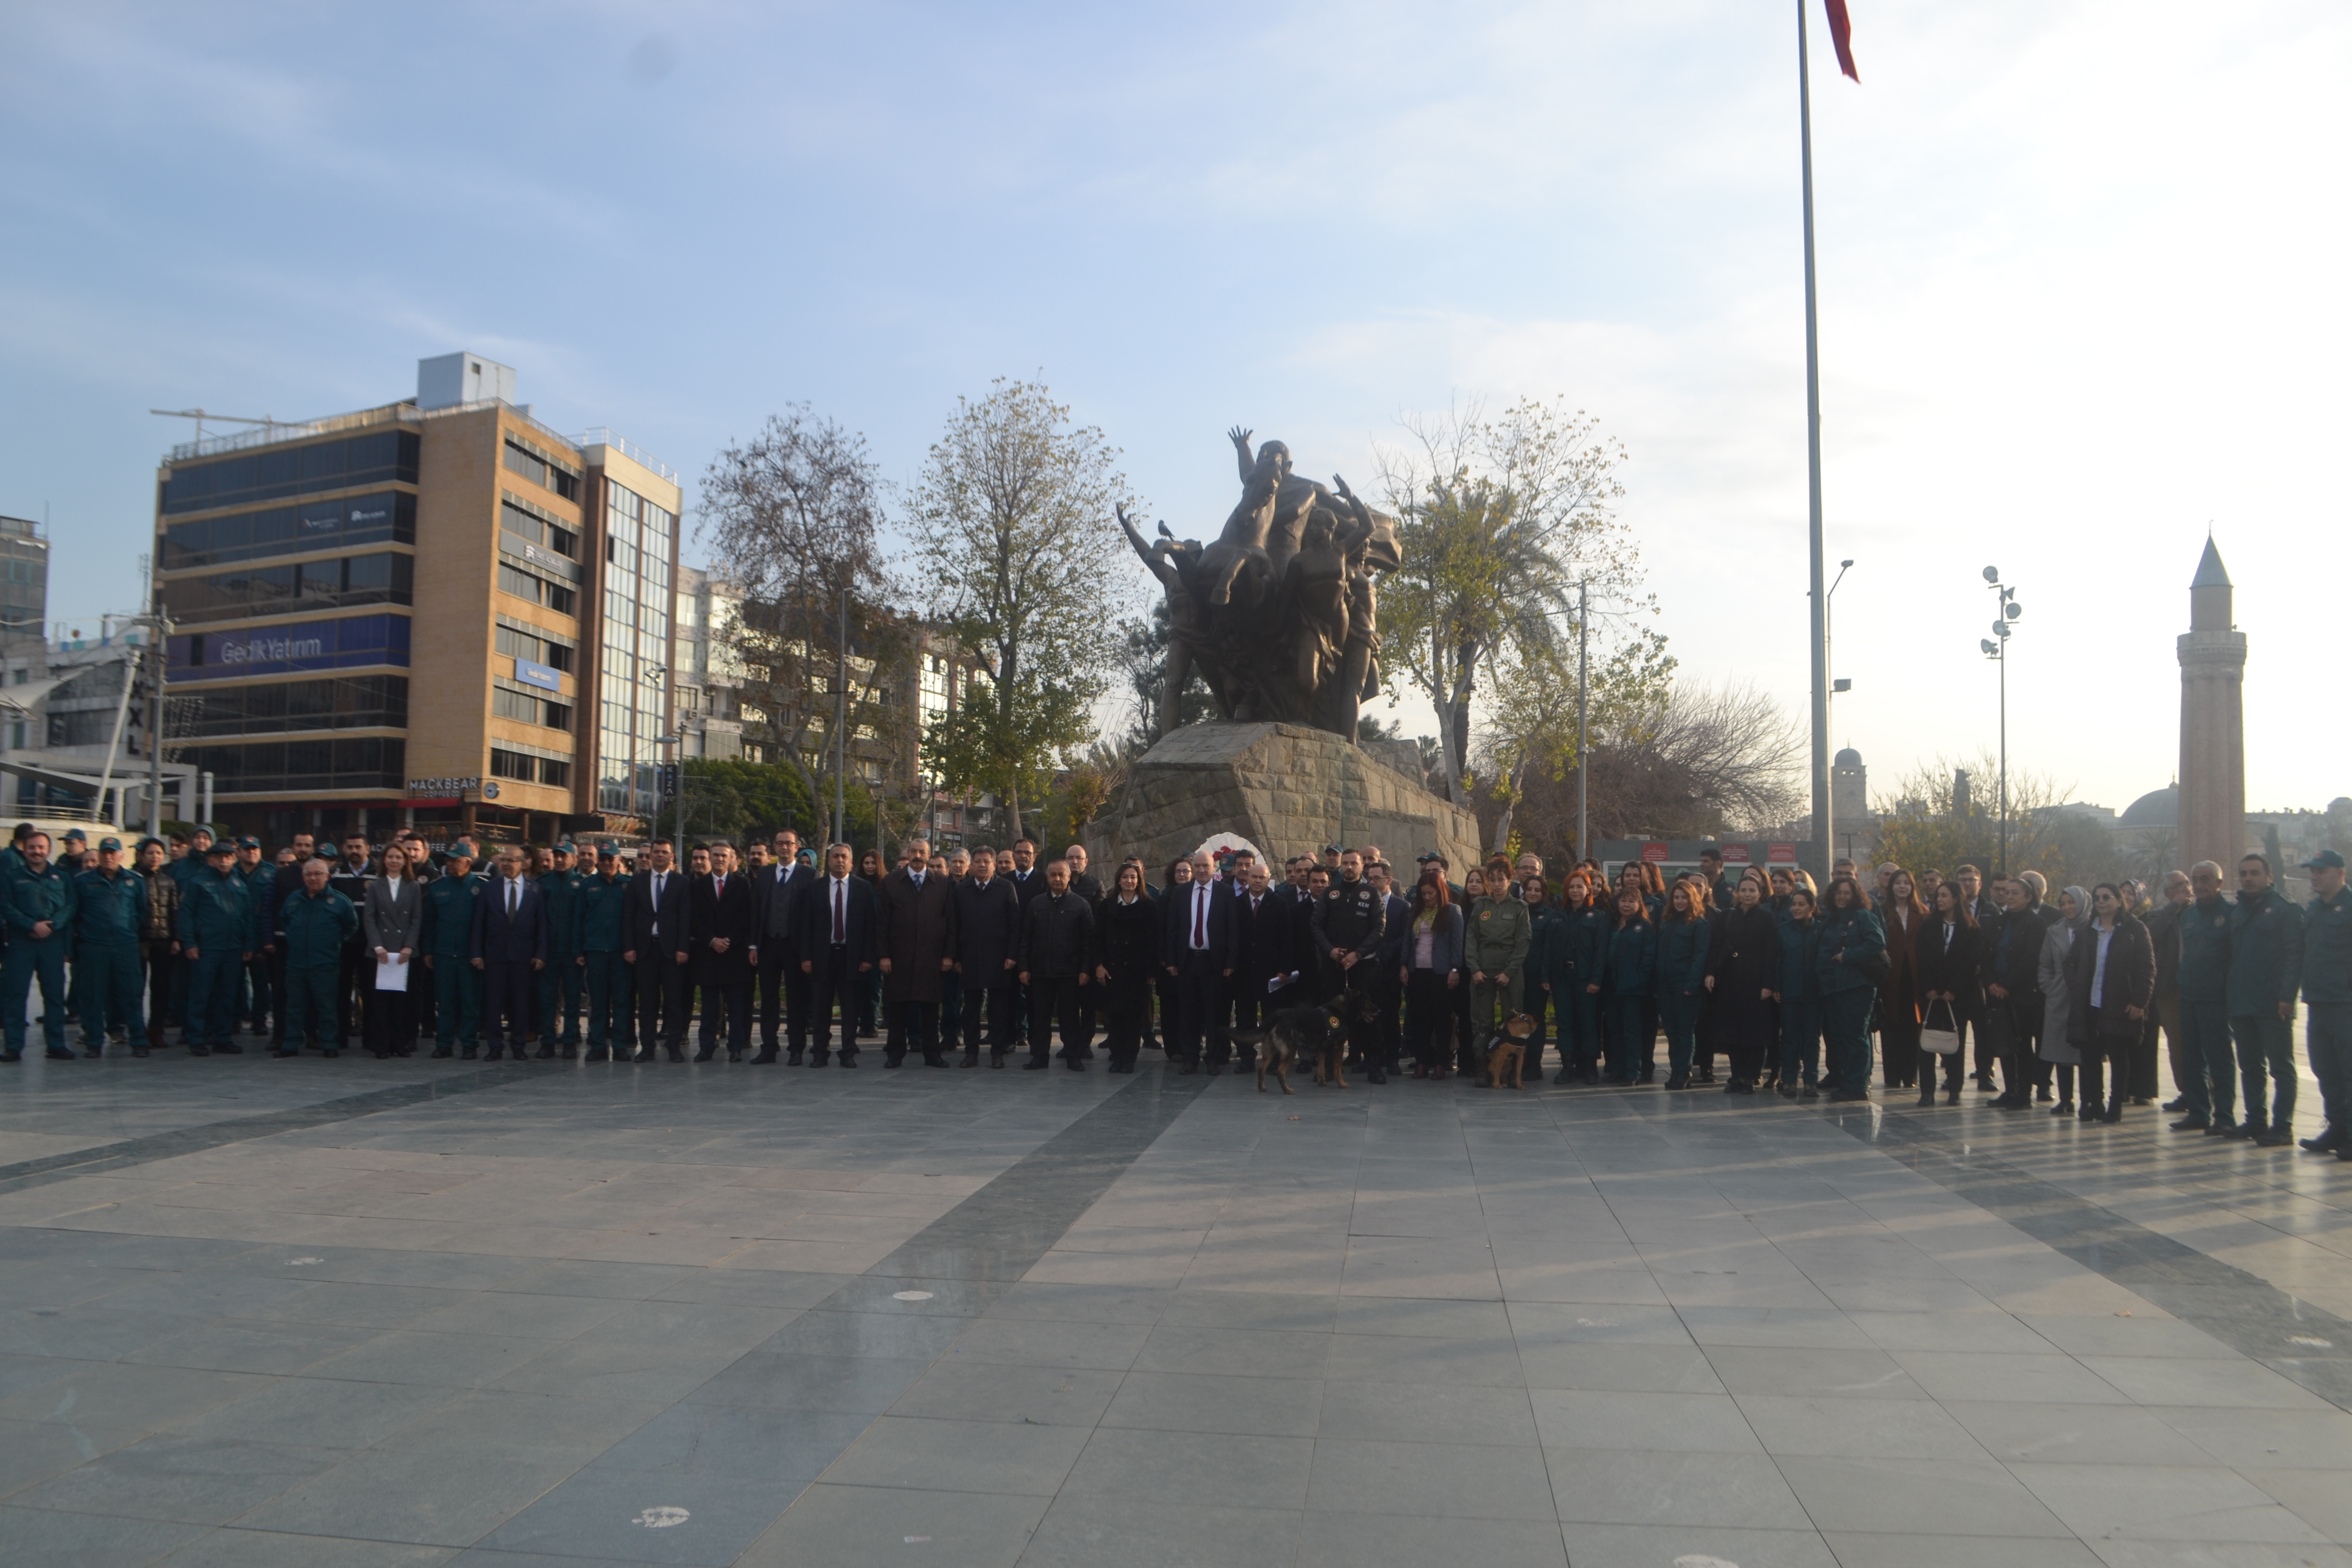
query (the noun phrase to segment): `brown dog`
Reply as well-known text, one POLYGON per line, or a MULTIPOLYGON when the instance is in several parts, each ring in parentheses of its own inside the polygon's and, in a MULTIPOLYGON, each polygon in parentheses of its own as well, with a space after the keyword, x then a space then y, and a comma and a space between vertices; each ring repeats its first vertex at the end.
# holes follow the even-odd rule
POLYGON ((1270 1070, 1275 1076, 1284 1095, 1294 1093, 1287 1081, 1287 1073, 1297 1054, 1296 1036, 1291 1030, 1270 1026, 1263 1031, 1230 1031, 1229 1037, 1234 1047, 1255 1050, 1258 1092, 1265 1092, 1266 1077, 1270 1070))
POLYGON ((1522 1072, 1527 1043, 1536 1032, 1537 1022, 1531 1015, 1521 1013, 1513 1015, 1486 1044, 1479 1083, 1481 1087, 1507 1087, 1517 1090, 1523 1088, 1522 1072))

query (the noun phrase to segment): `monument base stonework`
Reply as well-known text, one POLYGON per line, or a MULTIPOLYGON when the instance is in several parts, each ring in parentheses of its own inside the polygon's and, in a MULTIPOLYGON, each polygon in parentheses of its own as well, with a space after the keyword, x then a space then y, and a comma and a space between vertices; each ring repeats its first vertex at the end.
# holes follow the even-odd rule
POLYGON ((1140 857, 1156 884, 1169 863, 1220 831, 1241 834, 1274 858, 1277 883, 1282 860, 1333 844, 1349 847, 1376 845, 1396 870, 1400 885, 1411 886, 1416 856, 1433 850, 1447 858, 1455 880, 1479 856, 1476 817, 1336 734, 1300 724, 1212 721, 1185 727, 1161 741, 1130 767, 1120 800, 1084 831, 1089 855, 1107 886, 1119 858, 1140 857))

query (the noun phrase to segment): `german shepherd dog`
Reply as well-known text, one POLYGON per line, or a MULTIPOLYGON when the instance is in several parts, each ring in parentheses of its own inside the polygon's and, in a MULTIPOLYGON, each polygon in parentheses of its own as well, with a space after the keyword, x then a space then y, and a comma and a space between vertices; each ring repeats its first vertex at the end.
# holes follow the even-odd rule
POLYGON ((1512 1015, 1485 1044, 1479 1083, 1480 1087, 1507 1087, 1517 1090, 1523 1088, 1522 1074, 1527 1041, 1533 1037, 1538 1025, 1531 1015, 1521 1013, 1512 1015))
POLYGON ((1349 1037, 1345 1012, 1352 1000, 1343 994, 1324 1004, 1284 1008, 1269 1016, 1261 1030, 1231 1032, 1233 1043, 1255 1049, 1258 1089, 1264 1093, 1267 1073, 1272 1071, 1285 1095, 1293 1093, 1286 1078, 1291 1067, 1303 1058, 1313 1057, 1315 1082, 1346 1088, 1339 1063, 1349 1037))

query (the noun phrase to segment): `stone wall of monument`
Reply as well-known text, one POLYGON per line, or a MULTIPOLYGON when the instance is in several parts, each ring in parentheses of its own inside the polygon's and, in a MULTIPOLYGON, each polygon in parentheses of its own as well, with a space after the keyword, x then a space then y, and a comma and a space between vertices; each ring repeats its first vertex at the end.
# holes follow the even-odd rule
POLYGON ((1379 847, 1405 882, 1412 879, 1415 856, 1433 849, 1447 858, 1456 876, 1478 856, 1476 818, 1337 735, 1301 725, 1213 721, 1188 726, 1158 743, 1131 767, 1121 797, 1084 833, 1090 856, 1107 882, 1118 859, 1131 853, 1143 858, 1156 882, 1167 864, 1217 832, 1238 832, 1278 861, 1332 844, 1379 847))

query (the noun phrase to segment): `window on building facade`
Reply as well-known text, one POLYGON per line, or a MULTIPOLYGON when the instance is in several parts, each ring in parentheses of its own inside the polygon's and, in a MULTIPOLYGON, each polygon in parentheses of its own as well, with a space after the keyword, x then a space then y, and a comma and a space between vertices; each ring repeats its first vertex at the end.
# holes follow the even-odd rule
POLYGON ((421 443, 416 431, 383 432, 209 461, 173 464, 171 477, 163 482, 160 510, 167 515, 384 482, 416 483, 421 443))
POLYGON ((567 500, 578 500, 582 486, 581 476, 560 462, 528 447, 515 437, 509 436, 504 445, 504 465, 509 470, 567 500))

